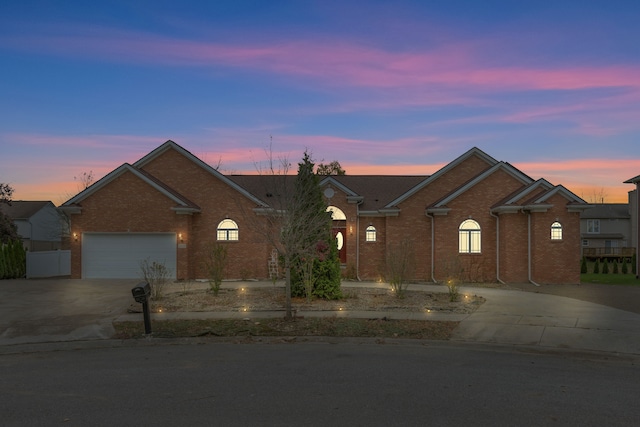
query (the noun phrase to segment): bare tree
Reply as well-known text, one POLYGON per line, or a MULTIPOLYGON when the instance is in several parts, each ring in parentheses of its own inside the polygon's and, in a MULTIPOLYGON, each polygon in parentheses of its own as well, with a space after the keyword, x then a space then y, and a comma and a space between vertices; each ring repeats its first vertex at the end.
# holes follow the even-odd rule
POLYGON ((587 195, 585 197, 583 193, 582 198, 592 204, 604 204, 608 196, 608 195, 604 188, 602 187, 599 189, 592 189, 592 191, 587 195))
POLYGON ((254 209, 254 213, 247 213, 245 218, 255 231, 264 236, 267 242, 275 248, 284 263, 285 277, 285 306, 287 319, 292 319, 291 296, 291 271, 296 260, 309 259, 317 256, 318 244, 324 232, 330 224, 330 215, 324 210, 319 210, 317 203, 309 203, 309 195, 318 190, 318 183, 317 178, 313 173, 313 164, 307 152, 299 166, 298 175, 289 175, 289 169, 291 165, 286 157, 275 160, 270 146, 268 153, 268 168, 257 168, 266 187, 265 193, 269 199, 269 208, 261 207, 254 209), (317 179, 306 179, 310 175, 317 179))
POLYGON ((92 170, 88 172, 85 171, 81 174, 76 177, 74 175, 74 181, 78 182, 77 183, 78 192, 80 192, 86 189, 90 186, 92 185, 95 180, 95 178, 92 170))

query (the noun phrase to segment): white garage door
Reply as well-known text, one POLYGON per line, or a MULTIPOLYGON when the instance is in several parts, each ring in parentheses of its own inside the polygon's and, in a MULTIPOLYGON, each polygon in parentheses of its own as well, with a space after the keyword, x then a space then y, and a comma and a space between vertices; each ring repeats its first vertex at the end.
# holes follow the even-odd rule
POLYGON ((176 235, 171 233, 85 233, 82 236, 82 278, 141 278, 140 262, 146 260, 163 263, 170 270, 170 277, 176 279, 176 235))

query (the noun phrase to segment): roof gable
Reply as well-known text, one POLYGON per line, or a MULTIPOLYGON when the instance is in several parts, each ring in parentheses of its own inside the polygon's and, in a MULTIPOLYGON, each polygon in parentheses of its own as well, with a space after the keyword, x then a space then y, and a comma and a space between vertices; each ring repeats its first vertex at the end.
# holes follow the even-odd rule
POLYGON ((427 177, 421 182, 400 196, 388 203, 385 207, 388 208, 393 208, 413 195, 443 175, 461 164, 473 156, 476 156, 485 161, 490 167, 496 165, 498 161, 481 150, 476 147, 474 147, 465 153, 446 165, 435 173, 427 177))
POLYGON ((150 174, 127 163, 125 163, 113 171, 63 204, 62 207, 70 207, 77 206, 80 202, 101 189, 120 176, 127 172, 131 173, 173 201, 178 205, 177 209, 182 209, 194 211, 199 211, 199 207, 189 200, 172 189, 150 174))
POLYGON ((458 188, 433 205, 433 207, 438 208, 446 206, 446 204, 450 202, 475 186, 485 180, 487 177, 500 170, 505 172, 525 185, 530 184, 532 180, 528 176, 509 164, 504 162, 498 162, 492 167, 481 173, 471 180, 458 188))
POLYGON ((167 151, 171 149, 174 150, 192 162, 231 187, 260 206, 264 207, 268 206, 264 202, 231 179, 221 173, 178 144, 168 139, 165 143, 155 149, 133 164, 137 168, 143 169, 142 168, 167 151))

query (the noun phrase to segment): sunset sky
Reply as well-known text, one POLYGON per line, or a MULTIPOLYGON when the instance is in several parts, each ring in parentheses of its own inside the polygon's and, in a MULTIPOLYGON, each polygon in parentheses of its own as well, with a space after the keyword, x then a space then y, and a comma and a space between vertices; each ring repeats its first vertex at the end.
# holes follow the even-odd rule
POLYGON ((317 162, 338 160, 348 174, 431 174, 474 146, 499 160, 507 161, 534 179, 543 177, 555 184, 562 184, 588 201, 604 196, 605 202, 626 202, 631 185, 622 182, 640 174, 640 1, 351 1, 347 0, 289 1, 25 1, 2 1, 0 12, 0 181, 14 186, 16 200, 51 200, 58 205, 78 191, 76 177, 91 170, 97 179, 126 162, 132 163, 170 138, 225 173, 256 173, 256 165, 264 161, 272 139, 273 154, 297 162, 307 148, 317 162))

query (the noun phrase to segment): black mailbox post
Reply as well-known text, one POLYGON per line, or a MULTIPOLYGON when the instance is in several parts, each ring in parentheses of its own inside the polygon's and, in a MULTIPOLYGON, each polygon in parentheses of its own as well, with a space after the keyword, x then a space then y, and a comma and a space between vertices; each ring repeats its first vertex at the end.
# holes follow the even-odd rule
POLYGON ((145 334, 147 335, 151 334, 151 326, 149 306, 148 302, 150 294, 150 287, 149 283, 145 282, 141 282, 132 288, 131 292, 135 301, 142 304, 144 318, 145 330, 145 334))

